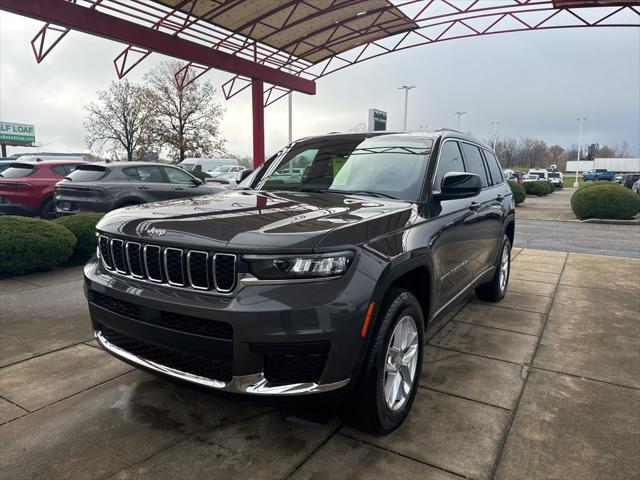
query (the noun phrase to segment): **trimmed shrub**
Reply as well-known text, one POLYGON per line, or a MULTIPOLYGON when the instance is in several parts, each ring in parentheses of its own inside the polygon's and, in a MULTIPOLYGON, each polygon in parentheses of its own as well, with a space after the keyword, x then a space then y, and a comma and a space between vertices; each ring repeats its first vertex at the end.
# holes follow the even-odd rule
POLYGON ((554 184, 552 182, 548 181, 546 182, 548 185, 549 189, 549 193, 554 193, 556 189, 554 184))
POLYGON ((196 177, 204 182, 207 178, 211 178, 211 174, 210 176, 208 173, 200 171, 190 171, 189 173, 196 177))
POLYGON ((40 219, 15 216, 0 216, 0 276, 15 275, 58 267, 64 263, 71 257, 76 241, 75 236, 65 227, 56 223, 40 219))
POLYGON ((514 201, 516 205, 525 201, 526 195, 525 189, 521 185, 516 182, 512 181, 507 181, 510 187, 512 192, 514 201))
POLYGON ((534 182, 527 182, 523 183, 523 187, 528 195, 544 196, 551 192, 548 186, 548 182, 544 181, 536 181, 534 182))
POLYGON ((590 188, 596 186, 609 186, 614 185, 611 181, 601 180, 597 181, 593 181, 580 183, 579 187, 580 189, 585 188, 590 188))
POLYGON ((65 227, 73 233, 77 240, 72 259, 75 262, 85 262, 95 253, 97 244, 97 239, 95 235, 95 227, 97 223, 104 215, 103 213, 79 213, 79 214, 57 218, 54 222, 65 227))
POLYGON ((573 195, 571 199, 571 206, 576 217, 582 220, 591 218, 610 219, 630 219, 636 215, 640 210, 640 197, 633 192, 619 185, 606 182, 606 185, 597 185, 586 188, 579 188, 573 195))

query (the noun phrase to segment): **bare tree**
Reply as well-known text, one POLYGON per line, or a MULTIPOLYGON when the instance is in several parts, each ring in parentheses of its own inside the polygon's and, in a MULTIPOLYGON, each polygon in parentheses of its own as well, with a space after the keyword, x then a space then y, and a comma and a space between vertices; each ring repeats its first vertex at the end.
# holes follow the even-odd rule
POLYGON ((125 80, 118 82, 113 81, 108 89, 97 91, 98 102, 89 104, 84 107, 88 114, 84 126, 87 132, 85 142, 89 148, 97 147, 101 149, 108 144, 116 153, 124 149, 128 161, 132 160, 136 151, 142 144, 146 143, 150 125, 150 114, 143 90, 138 86, 125 80))
MULTIPOLYGON (((170 60, 159 65, 145 76, 147 97, 154 116, 154 135, 162 145, 170 150, 170 154, 176 161, 182 161, 187 156, 211 156, 225 153, 224 145, 225 140, 221 138, 219 128, 223 114, 223 110, 219 103, 214 100, 215 89, 210 82, 193 82, 181 90, 177 88, 174 75, 183 66, 178 60, 170 60)), ((185 84, 190 79, 186 77, 185 84)))

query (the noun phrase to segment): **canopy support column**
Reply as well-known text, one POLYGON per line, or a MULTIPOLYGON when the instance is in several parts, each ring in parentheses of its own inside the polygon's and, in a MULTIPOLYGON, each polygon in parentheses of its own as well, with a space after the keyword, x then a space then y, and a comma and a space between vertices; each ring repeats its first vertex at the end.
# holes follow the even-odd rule
POLYGON ((265 158, 264 125, 264 110, 263 87, 263 82, 261 79, 253 78, 251 83, 252 91, 252 104, 253 126, 253 167, 254 169, 258 167, 264 162, 265 158))

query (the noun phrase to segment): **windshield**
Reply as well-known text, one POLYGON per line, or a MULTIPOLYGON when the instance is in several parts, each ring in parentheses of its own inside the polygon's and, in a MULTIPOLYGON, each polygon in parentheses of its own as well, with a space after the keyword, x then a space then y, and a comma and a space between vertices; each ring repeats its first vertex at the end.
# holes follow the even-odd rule
POLYGON ((104 167, 95 165, 88 165, 86 166, 79 166, 72 172, 68 174, 66 178, 72 181, 77 182, 89 182, 98 180, 105 176, 108 170, 104 167))
POLYGON ((417 139, 409 137, 385 136, 366 138, 359 136, 340 138, 325 137, 305 144, 293 149, 272 166, 258 185, 263 190, 304 190, 369 194, 375 196, 386 196, 414 202, 419 198, 430 152, 433 142, 429 139, 417 139))
POLYGON ((194 164, 192 163, 183 163, 179 165, 181 168, 187 171, 193 171, 194 167, 194 164))
POLYGON ((548 176, 551 178, 559 178, 560 176, 560 174, 558 173, 548 173, 548 176))
POLYGON ((23 164, 14 163, 12 166, 3 171, 1 174, 3 178, 20 178, 29 176, 35 172, 35 166, 28 164, 23 164))

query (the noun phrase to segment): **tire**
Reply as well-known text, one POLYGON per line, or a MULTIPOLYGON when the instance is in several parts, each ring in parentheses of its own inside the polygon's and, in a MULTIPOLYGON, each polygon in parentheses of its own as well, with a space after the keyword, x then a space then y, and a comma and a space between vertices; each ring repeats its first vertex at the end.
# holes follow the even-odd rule
POLYGON ((511 248, 511 243, 508 237, 504 235, 499 256, 497 261, 495 274, 491 281, 476 288, 475 292, 478 298, 484 301, 494 302, 498 302, 504 298, 507 290, 509 278, 511 262, 510 258, 511 248))
POLYGON ((343 416, 345 421, 356 428, 377 435, 386 435, 399 427, 407 416, 412 406, 418 386, 423 359, 424 321, 420 305, 414 295, 404 289, 392 288, 387 294, 383 302, 370 343, 369 350, 358 382, 347 401, 343 416), (404 351, 406 357, 410 350, 414 352, 405 365, 399 354, 404 351), (409 334, 403 336, 403 331, 409 334))
POLYGON ((47 220, 54 220, 57 216, 56 214, 55 203, 53 199, 49 199, 43 204, 40 215, 41 218, 47 220))

